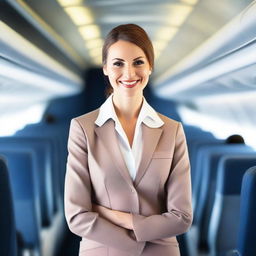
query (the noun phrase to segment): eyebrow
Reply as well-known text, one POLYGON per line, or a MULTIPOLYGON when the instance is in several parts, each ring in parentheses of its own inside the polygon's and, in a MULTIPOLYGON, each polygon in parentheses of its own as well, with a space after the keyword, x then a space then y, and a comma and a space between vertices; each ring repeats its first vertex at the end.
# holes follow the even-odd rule
MULTIPOLYGON (((115 60, 124 61, 123 59, 119 58, 115 58, 111 60, 115 60)), ((135 59, 132 60, 134 61, 138 59, 143 58, 143 56, 138 56, 140 57, 136 57, 135 59)))

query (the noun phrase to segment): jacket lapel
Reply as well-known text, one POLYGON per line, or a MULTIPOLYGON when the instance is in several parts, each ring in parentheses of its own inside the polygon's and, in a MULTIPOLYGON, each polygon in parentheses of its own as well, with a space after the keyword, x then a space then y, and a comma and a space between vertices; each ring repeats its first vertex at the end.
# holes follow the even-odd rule
POLYGON ((97 135, 104 145, 104 146, 106 150, 110 155, 112 163, 114 163, 116 166, 118 170, 125 180, 132 186, 133 186, 133 182, 129 172, 128 170, 124 159, 118 143, 118 140, 115 128, 115 124, 113 120, 111 119, 107 121, 103 124, 104 125, 95 128, 95 131, 97 135))
POLYGON ((141 179, 145 173, 150 162, 154 152, 158 143, 163 130, 163 128, 162 127, 156 128, 151 128, 142 123, 142 139, 143 143, 142 146, 143 146, 141 159, 137 172, 134 183, 135 188, 139 183, 141 179))

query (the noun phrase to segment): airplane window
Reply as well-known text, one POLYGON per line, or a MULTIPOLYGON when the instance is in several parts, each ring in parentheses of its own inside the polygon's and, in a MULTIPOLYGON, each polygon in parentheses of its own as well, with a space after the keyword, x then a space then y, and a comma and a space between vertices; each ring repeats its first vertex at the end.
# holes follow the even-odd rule
POLYGON ((199 127, 203 130, 210 132, 212 132, 215 137, 221 139, 225 139, 232 134, 238 134, 242 135, 244 139, 246 144, 256 149, 256 142, 250 138, 255 138, 255 127, 251 126, 247 124, 242 124, 238 122, 234 122, 234 120, 226 119, 219 119, 216 117, 212 116, 192 110, 184 106, 179 106, 177 109, 180 115, 183 122, 190 125, 194 125, 199 127))
POLYGON ((46 103, 42 103, 40 104, 32 105, 32 106, 22 109, 16 108, 16 111, 11 113, 5 114, 0 115, 0 125, 1 123, 0 130, 0 136, 7 136, 12 135, 17 131, 24 128, 27 124, 36 123, 40 121, 41 120, 47 105, 46 103))

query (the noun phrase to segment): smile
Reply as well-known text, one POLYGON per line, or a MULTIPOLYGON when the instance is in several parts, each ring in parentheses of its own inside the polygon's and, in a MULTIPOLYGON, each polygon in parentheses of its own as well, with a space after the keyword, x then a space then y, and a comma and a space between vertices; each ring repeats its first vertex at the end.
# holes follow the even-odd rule
POLYGON ((123 86, 127 88, 131 88, 135 86, 140 80, 134 80, 132 81, 119 81, 123 86))

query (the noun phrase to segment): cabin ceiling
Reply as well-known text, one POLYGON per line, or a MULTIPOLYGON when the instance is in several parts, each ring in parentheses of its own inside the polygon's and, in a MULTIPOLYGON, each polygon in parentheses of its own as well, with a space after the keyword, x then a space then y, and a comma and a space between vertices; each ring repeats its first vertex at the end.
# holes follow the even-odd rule
POLYGON ((101 57, 101 48, 103 40, 109 31, 114 27, 120 24, 131 23, 135 23, 143 27, 148 33, 153 42, 156 54, 156 61, 153 79, 157 79, 167 72, 175 68, 185 57, 197 48, 236 16, 252 2, 252 0, 224 0, 220 1, 204 0, 106 0, 42 0, 10 0, 20 6, 29 15, 36 21, 35 24, 43 29, 60 44, 64 44, 72 48, 81 59, 73 58, 82 69, 91 66, 100 65, 101 57))
MULTIPOLYGON (((247 7, 256 1, 248 0, 224 0, 220 1, 204 0, 61 0, 2 0, 0 4, 0 33, 4 35, 0 40, 0 87, 1 93, 0 100, 6 99, 11 88, 21 95, 25 95, 28 90, 38 93, 38 97, 29 97, 33 102, 37 100, 43 101, 59 95, 78 92, 83 86, 83 71, 87 68, 101 65, 101 49, 103 41, 109 31, 117 25, 128 23, 135 23, 143 27, 148 33, 154 45, 156 56, 155 69, 151 77, 151 84, 160 97, 186 103, 192 102, 198 104, 199 100, 206 98, 212 102, 221 95, 228 97, 244 93, 244 99, 248 99, 248 95, 256 91, 255 83, 256 49, 256 28, 255 3, 253 9, 247 7), (3 68, 9 66, 14 68, 15 64, 19 69, 20 78, 19 86, 15 86, 18 78, 12 76, 15 70, 9 72, 9 78, 3 68), (244 14, 249 10, 253 21, 248 23, 244 14), (35 82, 31 77, 34 71, 38 75, 35 82), (250 26, 241 26, 247 22, 250 26), (249 46, 242 49, 245 44, 249 46), (7 77, 11 80, 6 82, 7 77)), ((29 101, 28 97, 22 97, 25 102, 29 101)))
POLYGON ((76 93, 84 87, 83 71, 90 67, 101 66, 101 49, 104 38, 111 29, 118 25, 128 23, 135 23, 143 27, 148 33, 153 43, 156 54, 155 69, 151 77, 151 84, 160 97, 177 101, 180 107, 184 107, 183 112, 188 110, 188 120, 198 121, 190 116, 194 112, 201 115, 214 117, 224 120, 234 120, 239 124, 251 125, 254 129, 255 125, 256 79, 256 1, 250 0, 223 0, 219 1, 207 0, 43 0, 0 0, 0 115, 18 112, 38 103, 42 110, 50 99, 76 93))

